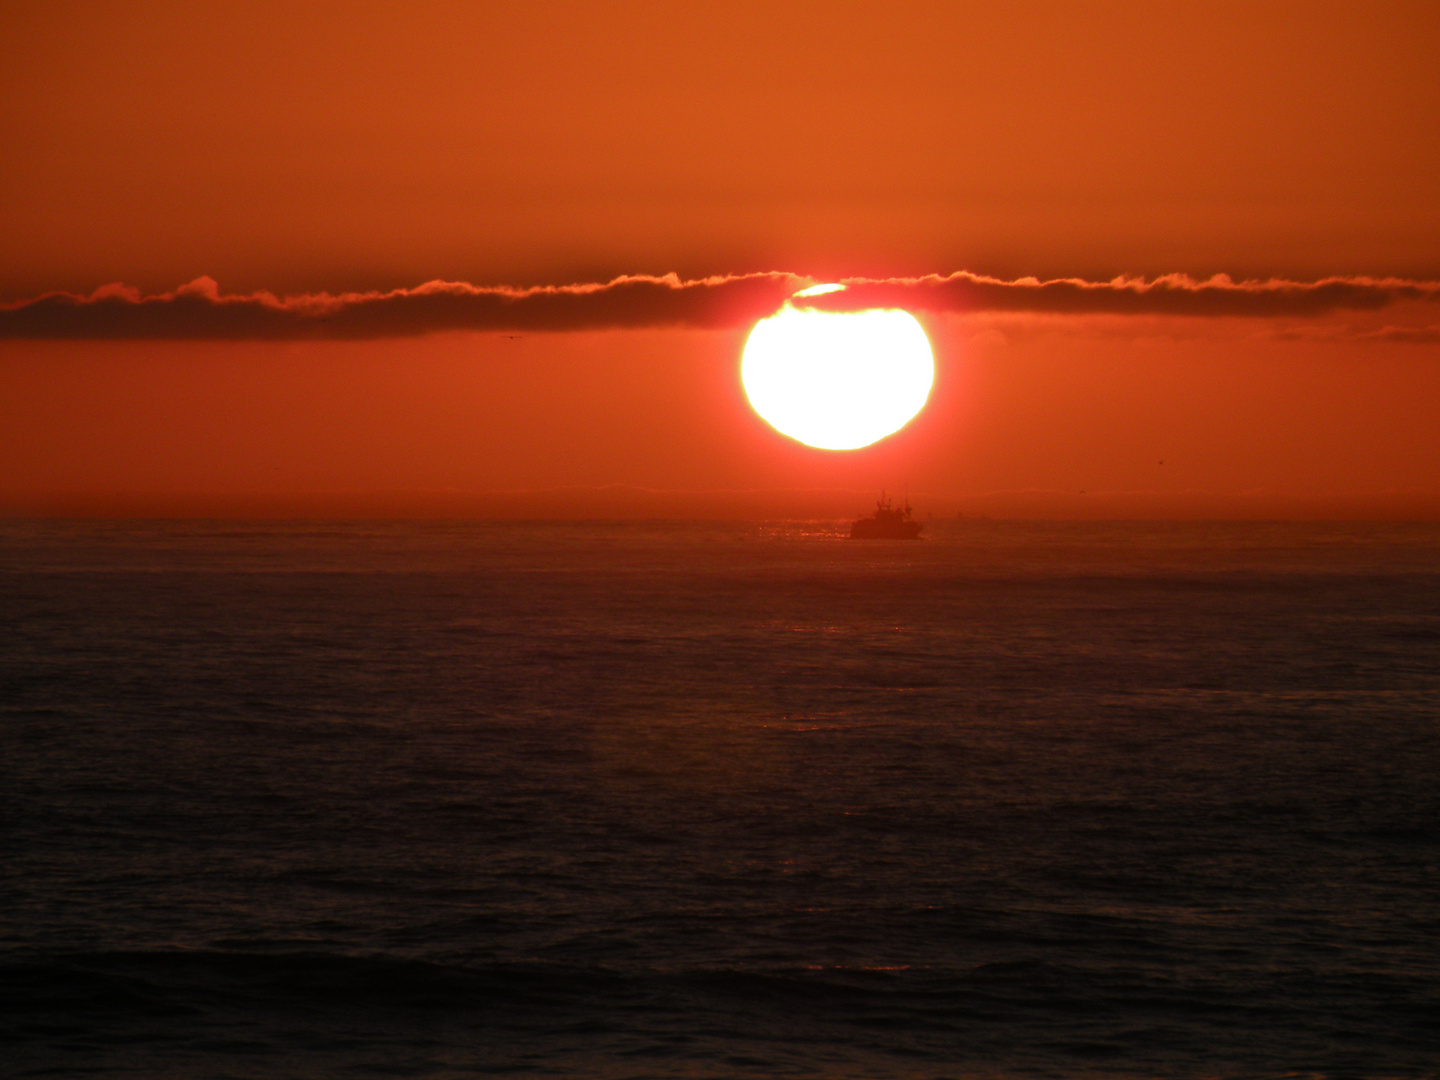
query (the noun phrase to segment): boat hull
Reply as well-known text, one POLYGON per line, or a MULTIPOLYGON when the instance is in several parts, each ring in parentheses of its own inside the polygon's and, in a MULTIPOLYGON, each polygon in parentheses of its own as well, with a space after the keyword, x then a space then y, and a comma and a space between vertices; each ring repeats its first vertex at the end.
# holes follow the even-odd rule
POLYGON ((853 523, 850 535, 851 539, 896 539, 913 540, 918 538, 923 528, 922 523, 903 518, 897 521, 878 521, 873 518, 862 518, 853 523))

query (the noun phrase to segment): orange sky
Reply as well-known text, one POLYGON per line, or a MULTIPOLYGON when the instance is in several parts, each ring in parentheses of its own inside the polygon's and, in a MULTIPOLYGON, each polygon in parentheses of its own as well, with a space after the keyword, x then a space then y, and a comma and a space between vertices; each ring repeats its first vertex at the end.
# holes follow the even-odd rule
POLYGON ((909 428, 871 449, 844 455, 808 450, 775 434, 748 411, 737 380, 743 326, 647 308, 610 329, 554 330, 538 315, 517 339, 420 315, 348 336, 236 331, 211 322, 122 332, 86 328, 74 304, 39 331, 19 328, 18 304, 56 289, 84 295, 117 280, 153 295, 208 274, 225 294, 399 290, 435 280, 542 287, 672 271, 683 278, 785 271, 806 279, 976 274, 1002 279, 1184 274, 1193 279, 1440 279, 1440 10, 1432 4, 1304 5, 613 4, 205 5, 52 4, 0 13, 0 267, 0 355, 0 512, 691 513, 851 513, 877 487, 908 484, 933 510, 1060 515, 1440 513, 1440 307, 1429 294, 1302 311, 1257 306, 1240 314, 1094 309, 1058 314, 1025 295, 1003 312, 969 295, 925 316, 941 367, 931 404, 909 428))

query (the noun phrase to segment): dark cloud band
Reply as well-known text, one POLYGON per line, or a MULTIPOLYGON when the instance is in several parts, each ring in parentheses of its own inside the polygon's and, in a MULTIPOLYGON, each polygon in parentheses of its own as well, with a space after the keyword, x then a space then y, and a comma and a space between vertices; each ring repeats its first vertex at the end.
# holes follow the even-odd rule
POLYGON ((1440 300, 1440 283, 1368 278, 1331 278, 1309 283, 1279 280, 1235 282, 1224 275, 1200 282, 1178 274, 1150 280, 1120 278, 1103 283, 1073 279, 1005 281, 962 272, 953 275, 893 280, 857 280, 849 282, 845 292, 814 297, 813 306, 837 309, 864 307, 902 307, 909 311, 951 312, 1011 312, 1071 315, 1159 315, 1201 317, 1313 317, 1341 310, 1377 310, 1403 300, 1440 300))
MULTIPOLYGON (((204 277, 171 293, 147 296, 121 286, 108 286, 88 296, 57 292, 0 307, 0 338, 95 340, 156 339, 230 340, 367 339, 459 330, 536 332, 658 327, 739 328, 775 310, 811 279, 782 272, 682 281, 677 277, 625 276, 603 284, 518 289, 440 282, 382 293, 317 294, 280 298, 270 294, 222 295, 214 281, 204 277)), ((1199 282, 1182 276, 1092 282, 1076 279, 1006 281, 963 272, 909 279, 848 279, 847 290, 793 300, 796 304, 830 311, 892 306, 916 312, 963 314, 989 312, 1227 317, 1314 317, 1341 310, 1374 311, 1401 301, 1440 301, 1440 283, 1368 278, 1335 278, 1312 282, 1234 282, 1222 277, 1199 282)))

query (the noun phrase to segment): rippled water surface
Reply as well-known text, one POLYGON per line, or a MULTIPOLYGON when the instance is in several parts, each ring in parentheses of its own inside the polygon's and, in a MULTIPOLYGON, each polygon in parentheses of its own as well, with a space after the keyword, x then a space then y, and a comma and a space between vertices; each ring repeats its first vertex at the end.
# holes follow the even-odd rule
POLYGON ((849 542, 842 523, 747 525, 0 523, 0 1054, 13 1076, 1106 1077, 1440 1076, 1440 527, 1429 525, 1031 525, 934 522, 921 542, 849 542))

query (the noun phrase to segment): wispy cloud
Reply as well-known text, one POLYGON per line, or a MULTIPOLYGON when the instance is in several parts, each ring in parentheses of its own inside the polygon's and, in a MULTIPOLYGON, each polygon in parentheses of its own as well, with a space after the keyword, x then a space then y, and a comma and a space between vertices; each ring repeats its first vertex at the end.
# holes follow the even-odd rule
POLYGON ((1335 277, 1309 282, 1282 280, 1234 281, 1224 274, 1200 281, 1178 273, 1152 279, 1120 277, 1103 283, 1071 278, 1042 281, 1031 277, 1010 281, 963 272, 950 275, 900 279, 852 279, 843 293, 821 295, 804 301, 812 306, 833 309, 865 307, 901 307, 913 311, 945 312, 1013 312, 1053 314, 1161 315, 1195 317, 1315 317, 1343 310, 1374 311, 1402 301, 1440 301, 1440 283, 1387 278, 1335 277))
MULTIPOLYGON (((682 280, 675 276, 626 276, 602 283, 527 288, 489 287, 438 281, 394 291, 277 297, 270 293, 222 294, 216 282, 205 276, 166 294, 148 295, 121 285, 106 286, 87 296, 58 292, 0 306, 0 338, 281 340, 319 338, 351 339, 402 336, 457 330, 536 332, 657 327, 733 328, 743 326, 775 310, 814 279, 786 272, 682 280)), ((1440 282, 1354 277, 1305 282, 1277 280, 1235 282, 1224 276, 1199 281, 1179 274, 1153 279, 1119 278, 1105 283, 1071 279, 1009 281, 963 272, 950 275, 897 279, 846 279, 847 289, 793 299, 794 303, 828 311, 897 306, 915 312, 956 314, 1002 312, 1066 315, 1158 315, 1200 317, 1317 317, 1340 311, 1376 311, 1401 302, 1440 302, 1440 282)))

